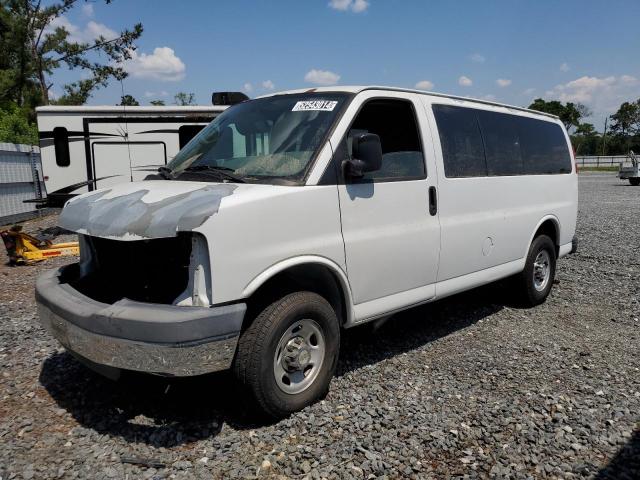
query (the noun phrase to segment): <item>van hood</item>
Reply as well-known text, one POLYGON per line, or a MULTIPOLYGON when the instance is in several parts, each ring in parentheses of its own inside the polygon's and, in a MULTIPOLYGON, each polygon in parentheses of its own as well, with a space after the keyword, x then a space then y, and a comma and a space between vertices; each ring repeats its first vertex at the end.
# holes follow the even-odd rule
MULTIPOLYGON (((199 227, 208 219, 217 213, 221 207, 222 199, 233 194, 240 185, 225 183, 179 182, 162 180, 120 184, 110 188, 88 193, 69 200, 65 206, 59 218, 59 226, 78 233, 93 236, 123 240, 135 240, 176 236, 178 231, 190 231, 199 227)), ((248 190, 259 185, 243 185, 241 190, 248 190)))

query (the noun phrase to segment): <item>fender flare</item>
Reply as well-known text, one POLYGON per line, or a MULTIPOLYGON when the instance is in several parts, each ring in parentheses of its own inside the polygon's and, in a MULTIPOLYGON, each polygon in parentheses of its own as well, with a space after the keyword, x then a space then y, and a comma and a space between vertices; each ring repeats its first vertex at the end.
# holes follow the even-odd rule
POLYGON ((248 298, 269 280, 278 274, 292 267, 308 264, 313 264, 325 266, 335 275, 344 296, 347 317, 343 325, 348 326, 352 324, 354 316, 353 307, 353 299, 348 277, 342 268, 335 262, 325 257, 314 255, 303 255, 286 259, 272 265, 253 278, 244 288, 242 294, 242 298, 248 298))

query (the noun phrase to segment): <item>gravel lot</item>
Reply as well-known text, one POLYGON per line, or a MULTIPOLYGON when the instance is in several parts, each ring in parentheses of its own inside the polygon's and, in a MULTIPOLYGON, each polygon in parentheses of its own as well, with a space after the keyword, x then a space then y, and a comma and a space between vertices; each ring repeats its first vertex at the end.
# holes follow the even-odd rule
MULTIPOLYGON (((472 478, 476 477, 519 478, 640 478, 640 187, 632 187, 605 173, 580 175, 579 253, 561 261, 553 294, 543 306, 525 311, 509 305, 504 285, 494 285, 399 314, 373 334, 366 328, 349 331, 344 336, 338 373, 325 400, 277 424, 255 424, 240 406, 226 373, 178 381, 137 375, 115 384, 88 371, 66 353, 38 326, 33 296, 34 279, 40 271, 64 263, 64 259, 33 267, 0 267, 0 478, 284 478, 472 478), (148 464, 140 466, 122 462, 124 458, 148 464)), ((55 224, 55 216, 27 223, 26 231, 55 224)))

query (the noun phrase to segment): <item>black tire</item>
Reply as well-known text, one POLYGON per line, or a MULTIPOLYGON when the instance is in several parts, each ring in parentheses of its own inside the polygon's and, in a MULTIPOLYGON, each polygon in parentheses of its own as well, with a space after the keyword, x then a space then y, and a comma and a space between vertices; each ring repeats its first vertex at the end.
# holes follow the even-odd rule
POLYGON ((233 368, 234 375, 250 396, 260 411, 272 418, 281 418, 300 410, 326 395, 337 364, 340 341, 340 327, 336 314, 330 304, 321 296, 312 292, 295 292, 287 295, 266 307, 240 336, 233 368), (296 323, 307 319, 312 320, 322 333, 325 346, 324 358, 315 377, 306 389, 298 393, 288 393, 283 391, 276 381, 274 369, 276 350, 281 339, 291 327, 295 329, 296 323))
POLYGON ((639 186, 640 184, 640 178, 629 178, 629 183, 633 186, 639 186))
POLYGON ((519 299, 523 306, 530 307, 536 306, 542 304, 548 296, 552 288, 555 276, 556 266, 556 251, 554 243, 548 235, 540 235, 533 240, 527 256, 524 270, 516 277, 519 299), (549 274, 548 278, 543 288, 537 288, 534 276, 535 261, 539 254, 544 251, 547 253, 549 262, 548 270, 549 274))

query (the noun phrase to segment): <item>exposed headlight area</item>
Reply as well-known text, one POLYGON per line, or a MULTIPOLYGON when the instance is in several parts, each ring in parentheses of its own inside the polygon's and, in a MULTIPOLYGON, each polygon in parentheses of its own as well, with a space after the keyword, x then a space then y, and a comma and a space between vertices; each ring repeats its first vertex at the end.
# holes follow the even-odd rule
POLYGON ((176 237, 129 241, 125 241, 80 235, 80 245, 81 257, 77 268, 69 271, 66 281, 74 288, 91 299, 104 303, 112 304, 124 298, 140 302, 171 305, 208 307, 211 303, 211 281, 209 255, 206 241, 202 235, 195 233, 179 233, 176 237))

